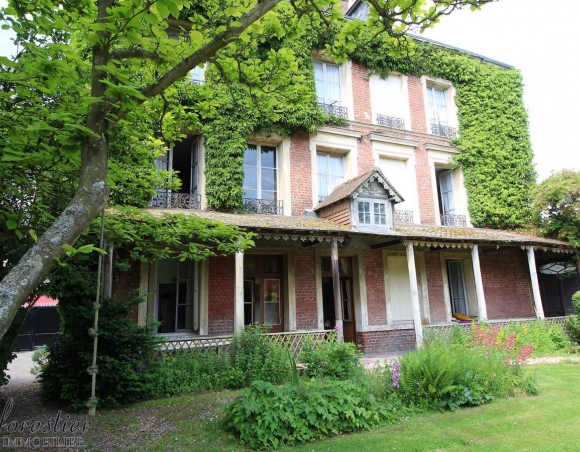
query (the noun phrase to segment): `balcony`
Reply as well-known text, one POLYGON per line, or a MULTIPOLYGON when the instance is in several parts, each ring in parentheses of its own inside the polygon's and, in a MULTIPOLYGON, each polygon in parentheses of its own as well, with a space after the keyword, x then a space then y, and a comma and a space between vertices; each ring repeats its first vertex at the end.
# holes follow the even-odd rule
POLYGON ((404 119, 380 114, 376 115, 377 124, 380 125, 400 129, 405 129, 404 119))
POLYGON ((441 225, 444 226, 467 227, 466 217, 465 215, 443 214, 441 216, 441 225))
POLYGON ((332 104, 318 103, 318 106, 322 109, 324 113, 331 116, 340 117, 344 119, 347 119, 347 108, 345 107, 339 106, 334 103, 332 104))
POLYGON ((434 123, 431 123, 431 134, 436 135, 450 139, 452 139, 456 138, 457 134, 456 128, 446 126, 434 123))
POLYGON ((164 192, 159 192, 153 197, 151 207, 158 208, 165 208, 182 209, 197 210, 201 210, 201 195, 197 194, 164 192))
POLYGON ((412 224, 414 223, 413 218, 413 211, 407 210, 395 210, 395 214, 394 221, 396 223, 408 224, 412 224))
POLYGON ((245 209, 247 213, 261 214, 278 215, 282 215, 283 211, 283 201, 279 200, 251 199, 253 198, 243 198, 243 204, 245 209))

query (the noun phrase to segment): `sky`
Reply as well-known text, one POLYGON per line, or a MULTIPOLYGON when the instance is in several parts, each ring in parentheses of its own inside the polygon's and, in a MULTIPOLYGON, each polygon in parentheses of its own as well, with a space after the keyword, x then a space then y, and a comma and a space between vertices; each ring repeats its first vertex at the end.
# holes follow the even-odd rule
POLYGON ((478 11, 472 12, 467 8, 444 18, 434 28, 422 33, 425 37, 471 51, 513 66, 522 72, 524 84, 524 102, 528 112, 531 138, 539 182, 549 176, 551 172, 566 169, 580 170, 580 141, 575 133, 580 123, 580 83, 577 79, 580 72, 580 28, 577 23, 580 16, 580 0, 501 0, 484 6, 478 11))
MULTIPOLYGON (((424 33, 425 37, 477 53, 513 66, 522 71, 524 86, 524 100, 529 116, 530 132, 539 182, 549 176, 551 172, 566 169, 580 170, 580 141, 575 134, 576 128, 580 126, 580 112, 575 108, 580 108, 580 82, 576 79, 580 73, 580 28, 577 24, 580 14, 580 0, 500 0, 487 5, 478 11, 472 12, 467 8, 442 19, 439 24, 424 33)), ((7 55, 11 49, 8 32, 0 30, 0 55, 7 55)), ((5 0, 0 0, 0 6, 5 5, 5 0)))

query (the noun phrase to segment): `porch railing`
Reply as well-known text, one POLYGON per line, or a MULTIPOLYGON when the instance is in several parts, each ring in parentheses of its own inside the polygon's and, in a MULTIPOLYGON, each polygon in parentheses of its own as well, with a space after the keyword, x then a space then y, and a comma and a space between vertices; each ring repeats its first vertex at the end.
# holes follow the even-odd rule
MULTIPOLYGON (((159 358, 166 355, 173 355, 195 349, 202 349, 216 351, 228 351, 234 335, 226 336, 202 337, 191 337, 176 339, 168 339, 158 347, 157 356, 159 358)), ((324 330, 322 331, 290 332, 278 333, 269 333, 265 335, 274 342, 281 344, 287 347, 296 358, 301 354, 307 341, 317 342, 329 340, 330 331, 324 330)))
POLYGON ((393 128, 403 129, 405 128, 404 119, 397 117, 390 116, 381 114, 376 115, 377 124, 393 128))
POLYGON ((340 117, 346 119, 348 115, 346 107, 340 106, 334 104, 319 103, 318 106, 322 109, 324 113, 333 116, 340 117))
POLYGON ((441 225, 444 226, 450 226, 465 227, 467 226, 466 217, 465 215, 443 214, 441 214, 441 225))
POLYGON ((413 211, 407 210, 395 210, 395 215, 394 222, 397 223, 401 223, 412 224, 414 223, 413 218, 413 211))
MULTIPOLYGON (((433 325, 424 325, 423 328, 425 331, 425 337, 428 339, 430 335, 440 335, 445 336, 449 335, 456 326, 467 328, 471 327, 471 323, 445 323, 447 324, 433 325)), ((487 320, 486 323, 490 325, 506 325, 518 323, 532 323, 537 321, 537 318, 526 318, 524 319, 517 319, 495 320, 487 320)), ((542 319, 546 324, 565 325, 568 317, 551 317, 542 319)))
POLYGON ((169 208, 186 209, 197 210, 201 209, 201 195, 197 194, 164 192, 159 192, 152 198, 152 207, 159 208, 169 208))
POLYGON ((431 123, 431 134, 436 135, 447 138, 452 139, 456 138, 457 134, 457 132, 456 128, 451 127, 442 125, 435 123, 431 123))
POLYGON ((260 214, 281 215, 283 212, 283 200, 271 200, 259 199, 243 198, 243 202, 246 212, 251 213, 260 214))

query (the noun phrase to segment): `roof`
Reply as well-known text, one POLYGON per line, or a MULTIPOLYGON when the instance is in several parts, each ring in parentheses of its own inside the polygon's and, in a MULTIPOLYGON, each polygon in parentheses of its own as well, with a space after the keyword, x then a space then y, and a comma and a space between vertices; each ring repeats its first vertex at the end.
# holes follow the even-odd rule
POLYGON ((364 231, 355 230, 348 226, 342 225, 329 220, 314 217, 249 214, 237 214, 208 211, 201 211, 178 209, 165 209, 151 208, 146 210, 153 215, 160 216, 165 213, 176 213, 195 216, 208 220, 221 222, 227 225, 236 226, 253 230, 281 231, 301 233, 321 233, 337 235, 345 233, 387 238, 398 240, 411 240, 425 242, 440 242, 532 246, 551 248, 571 249, 573 248, 568 242, 541 237, 526 233, 494 229, 463 227, 456 227, 429 225, 396 225, 394 232, 364 231))
POLYGON ((331 205, 353 195, 363 184, 373 177, 377 179, 389 193, 389 198, 394 197, 396 202, 401 202, 405 200, 403 198, 399 193, 387 179, 379 168, 374 168, 373 170, 348 180, 338 186, 320 203, 313 210, 318 210, 324 207, 331 205))
MULTIPOLYGON (((58 300, 50 298, 50 297, 42 295, 37 300, 34 305, 34 307, 56 307, 58 304, 58 300)), ((27 304, 26 302, 25 307, 28 306, 28 302, 27 304)))

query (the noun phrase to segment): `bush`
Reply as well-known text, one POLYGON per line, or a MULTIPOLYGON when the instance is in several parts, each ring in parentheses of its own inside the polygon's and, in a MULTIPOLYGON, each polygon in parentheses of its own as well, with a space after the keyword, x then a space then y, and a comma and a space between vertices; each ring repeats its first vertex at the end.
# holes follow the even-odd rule
POLYGON ((354 378, 361 375, 364 370, 361 361, 363 355, 356 344, 345 342, 338 342, 336 339, 337 333, 333 331, 327 341, 320 341, 315 343, 312 341, 306 341, 304 349, 298 360, 305 365, 303 375, 308 378, 316 378, 336 380, 345 380, 354 378))
POLYGON ((322 439, 328 436, 368 429, 388 417, 387 411, 379 405, 365 386, 353 381, 320 381, 312 380, 298 385, 290 384, 278 387, 266 382, 256 381, 231 403, 225 407, 225 427, 232 432, 243 444, 255 449, 276 448, 286 444, 294 444, 322 439))
POLYGON ((580 291, 575 293, 572 297, 572 304, 574 309, 574 313, 568 317, 566 325, 566 329, 571 339, 576 343, 580 343, 580 291))
MULTIPOLYGON (((58 309, 61 317, 61 328, 56 345, 48 347, 48 362, 42 369, 40 375, 43 396, 48 400, 67 403, 74 409, 84 409, 91 394, 91 376, 86 369, 92 365, 93 347, 93 338, 88 335, 88 330, 93 327, 94 318, 95 280, 94 262, 88 257, 83 260, 68 264, 52 282, 60 288, 58 309)), ((158 341, 151 328, 138 326, 128 315, 135 312, 141 300, 134 291, 125 299, 102 298, 99 312, 98 345, 96 392, 99 407, 111 407, 152 398, 156 390, 158 363, 153 360, 158 341)))
POLYGON ((286 347, 273 341, 263 334, 268 333, 268 326, 250 325, 239 335, 235 335, 228 351, 219 351, 199 348, 182 351, 174 356, 166 356, 160 366, 157 385, 157 394, 161 397, 203 390, 248 387, 252 381, 261 380, 277 384, 288 381, 290 377, 290 357, 286 347))
POLYGON ((48 362, 48 357, 49 351, 46 346, 41 346, 34 351, 32 355, 32 361, 35 363, 29 371, 34 375, 38 375, 44 368, 48 362))

